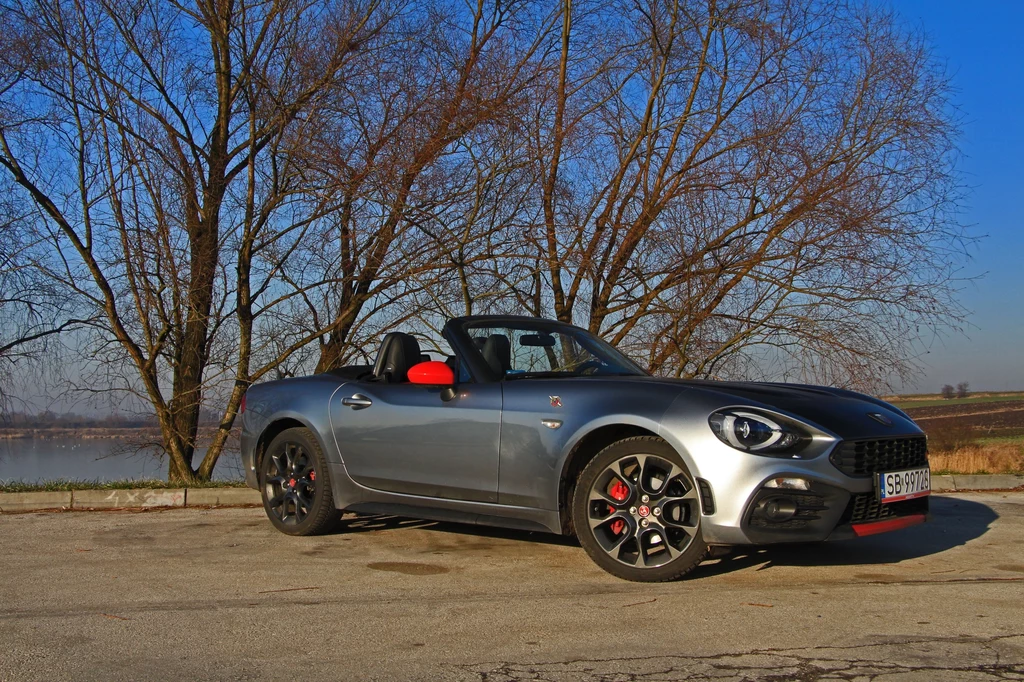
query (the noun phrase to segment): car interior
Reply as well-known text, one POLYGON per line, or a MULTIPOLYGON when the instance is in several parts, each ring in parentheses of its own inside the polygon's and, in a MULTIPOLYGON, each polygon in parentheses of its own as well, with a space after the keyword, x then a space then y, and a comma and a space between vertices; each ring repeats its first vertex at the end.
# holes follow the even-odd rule
MULTIPOLYGON (((354 365, 333 369, 329 373, 343 378, 386 383, 407 383, 409 369, 418 363, 432 360, 430 355, 421 351, 418 341, 413 335, 402 332, 391 332, 385 335, 373 365, 354 365)), ((489 365, 498 375, 504 375, 512 369, 512 356, 511 341, 506 334, 494 333, 487 336, 474 337, 473 341, 489 365)), ((457 374, 459 370, 455 356, 450 355, 443 361, 457 374)))
MULTIPOLYGON (((354 365, 333 369, 329 373, 343 378, 386 383, 408 383, 408 372, 414 365, 432 360, 430 355, 421 351, 418 341, 413 335, 401 332, 391 332, 385 335, 373 365, 354 365)), ((445 362, 454 370, 456 364, 454 356, 448 356, 445 362)))
POLYGON ((408 370, 414 365, 422 361, 422 354, 417 340, 410 334, 399 332, 390 332, 385 336, 373 367, 372 380, 388 383, 402 383, 408 381, 408 370))
POLYGON ((480 348, 482 354, 489 365, 498 375, 503 375, 512 369, 511 358, 511 343, 509 337, 504 334, 495 333, 485 337, 475 337, 475 341, 480 348))

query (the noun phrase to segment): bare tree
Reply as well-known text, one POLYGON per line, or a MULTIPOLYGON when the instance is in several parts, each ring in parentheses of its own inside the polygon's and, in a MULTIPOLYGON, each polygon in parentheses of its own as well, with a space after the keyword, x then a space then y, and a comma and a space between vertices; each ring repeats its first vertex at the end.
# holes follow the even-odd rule
POLYGON ((956 390, 956 397, 959 399, 964 399, 968 397, 970 393, 969 388, 969 382, 962 382, 957 385, 956 390))
POLYGON ((15 189, 6 178, 0 181, 0 262, 0 384, 0 411, 9 412, 16 402, 14 384, 17 378, 36 380, 59 364, 58 360, 62 355, 57 337, 62 333, 81 328, 91 322, 58 285, 46 274, 56 265, 48 244, 39 241, 32 226, 40 218, 32 205, 20 201, 15 189))
POLYGON ((249 349, 253 310, 251 268, 269 230, 291 234, 279 221, 292 219, 290 180, 279 177, 275 159, 359 52, 369 47, 393 15, 377 2, 298 3, 287 0, 250 5, 209 0, 191 6, 160 2, 10 3, 3 8, 11 36, 4 59, 12 84, 4 94, 5 115, 0 132, 0 164, 48 218, 49 235, 61 258, 64 270, 54 274, 66 290, 103 316, 95 354, 108 364, 114 387, 135 392, 154 406, 170 462, 169 477, 182 482, 210 476, 246 385, 251 379, 249 349), (216 340, 229 318, 238 320, 235 382, 227 400, 221 432, 197 469, 193 467, 199 415, 216 340), (239 250, 236 264, 222 257, 228 243, 239 250))
POLYGON ((40 292, 30 271, 31 265, 25 262, 24 245, 20 243, 21 233, 13 224, 9 212, 6 218, 0 218, 0 316, 4 321, 0 328, 0 412, 10 411, 12 406, 12 384, 17 366, 27 361, 35 360, 47 352, 47 341, 67 327, 60 308, 53 305, 54 301, 40 292))
POLYGON ((957 126, 948 101, 948 83, 921 39, 880 7, 813 0, 676 0, 442 3, 431 0, 276 0, 255 4, 200 0, 192 4, 152 0, 0 0, 7 26, 0 38, 0 167, 27 208, 9 212, 16 241, 4 247, 45 283, 13 341, 84 319, 88 331, 86 390, 127 392, 153 408, 175 481, 210 477, 249 383, 367 359, 381 332, 402 323, 430 332, 452 314, 523 311, 585 325, 666 375, 685 377, 778 377, 870 388, 914 372, 914 339, 958 323, 957 269, 966 239, 955 219, 957 126), (204 457, 196 464, 199 416, 204 405, 216 405, 222 417, 204 457), (45 297, 62 305, 41 313, 45 297))
POLYGON ((778 2, 647 2, 597 7, 565 1, 557 65, 534 119, 534 156, 540 183, 534 188, 544 216, 533 235, 539 278, 535 297, 560 320, 577 322, 644 357, 653 370, 680 376, 729 376, 752 371, 867 387, 879 377, 908 374, 913 368, 912 343, 920 328, 955 324, 962 312, 952 299, 963 236, 953 213, 959 190, 954 169, 956 124, 949 114, 948 84, 919 38, 904 31, 893 14, 873 7, 794 0, 778 2))
POLYGON ((468 286, 466 268, 473 262, 502 257, 502 252, 478 247, 500 228, 485 223, 495 215, 465 207, 482 183, 495 176, 496 170, 482 167, 472 135, 485 127, 498 136, 512 121, 511 115, 530 91, 554 17, 525 2, 492 3, 481 0, 461 8, 436 7, 433 11, 407 21, 394 57, 377 61, 373 79, 348 83, 334 106, 348 122, 349 135, 317 140, 316 148, 322 151, 314 167, 336 180, 342 203, 333 229, 323 235, 323 244, 337 243, 339 248, 317 248, 336 262, 323 264, 335 285, 323 291, 321 298, 310 301, 309 316, 313 319, 327 318, 329 333, 322 341, 318 370, 334 367, 365 345, 359 335, 375 337, 380 329, 419 314, 418 305, 402 306, 399 300, 435 293, 440 273, 453 266, 468 286), (456 217, 460 210, 469 210, 468 220, 456 217))
POLYGON ((956 390, 952 385, 946 384, 941 388, 941 394, 942 398, 948 400, 952 399, 956 397, 956 390))

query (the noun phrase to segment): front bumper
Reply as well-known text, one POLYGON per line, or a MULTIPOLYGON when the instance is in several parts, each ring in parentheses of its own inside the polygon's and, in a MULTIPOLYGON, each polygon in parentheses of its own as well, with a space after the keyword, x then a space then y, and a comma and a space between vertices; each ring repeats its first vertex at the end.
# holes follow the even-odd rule
MULTIPOLYGON (((688 449, 681 439, 672 444, 680 451, 701 487, 702 497, 710 496, 712 505, 702 504, 702 531, 705 541, 713 545, 758 545, 784 543, 816 542, 862 536, 897 529, 926 521, 929 513, 927 497, 881 505, 877 497, 874 476, 867 473, 848 475, 831 460, 832 451, 843 443, 839 440, 816 456, 808 459, 787 459, 764 457, 741 452, 722 444, 712 435, 695 443, 691 438, 688 449), (768 488, 764 485, 771 479, 782 477, 801 478, 809 483, 809 490, 768 488)), ((671 441, 671 432, 663 435, 671 441)))
POLYGON ((702 520, 705 540, 711 544, 765 544, 815 542, 862 537, 900 529, 926 522, 929 518, 929 496, 881 505, 873 490, 854 492, 805 477, 810 483, 810 491, 757 487, 739 517, 734 519, 715 518, 716 514, 706 515, 702 520))
POLYGON ((828 538, 828 540, 841 540, 867 536, 901 529, 927 522, 931 517, 926 510, 924 513, 912 513, 888 519, 859 524, 849 524, 837 527, 828 538))
POLYGON ((763 544, 794 542, 813 542, 861 537, 899 529, 926 522, 929 512, 929 499, 925 497, 881 505, 873 491, 852 493, 844 489, 811 481, 811 490, 803 491, 762 488, 755 493, 743 516, 740 527, 750 543, 763 544), (784 514, 777 513, 780 508, 784 514))

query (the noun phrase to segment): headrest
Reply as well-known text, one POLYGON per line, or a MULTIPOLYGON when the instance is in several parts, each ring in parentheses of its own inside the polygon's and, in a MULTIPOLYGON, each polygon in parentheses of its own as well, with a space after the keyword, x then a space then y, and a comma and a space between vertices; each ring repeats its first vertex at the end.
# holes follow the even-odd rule
POLYGON ((482 353, 485 359, 493 370, 501 376, 505 375, 506 371, 511 369, 511 345, 508 337, 503 334, 491 334, 486 340, 482 349, 482 353))
POLYGON ((414 365, 420 362, 421 353, 418 343, 414 337, 408 334, 400 332, 391 332, 385 336, 375 363, 373 374, 376 379, 395 383, 407 381, 408 370, 414 365))

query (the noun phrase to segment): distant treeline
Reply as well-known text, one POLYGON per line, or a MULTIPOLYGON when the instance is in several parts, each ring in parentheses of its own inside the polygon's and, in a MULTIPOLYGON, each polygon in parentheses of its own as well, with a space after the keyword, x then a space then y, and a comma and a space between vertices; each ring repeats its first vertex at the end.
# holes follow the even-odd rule
MULTIPOLYGON (((34 414, 19 412, 8 412, 0 414, 0 428, 43 429, 116 428, 120 429, 139 428, 156 428, 160 425, 154 415, 115 414, 107 415, 82 415, 71 412, 59 414, 48 410, 34 414)), ((200 418, 200 425, 205 426, 215 426, 219 416, 212 412, 204 411, 200 418)))

